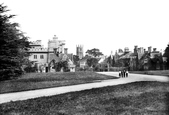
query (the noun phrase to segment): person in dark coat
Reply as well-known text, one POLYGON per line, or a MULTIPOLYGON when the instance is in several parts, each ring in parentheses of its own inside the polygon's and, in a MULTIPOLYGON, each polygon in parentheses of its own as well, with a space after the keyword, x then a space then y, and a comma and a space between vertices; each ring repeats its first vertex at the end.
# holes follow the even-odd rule
POLYGON ((124 77, 126 77, 126 70, 123 70, 124 77))
POLYGON ((121 70, 121 76, 123 79, 123 70, 121 70))
POLYGON ((128 71, 126 71, 126 77, 128 77, 128 71))
POLYGON ((119 71, 119 77, 121 77, 121 71, 119 71))

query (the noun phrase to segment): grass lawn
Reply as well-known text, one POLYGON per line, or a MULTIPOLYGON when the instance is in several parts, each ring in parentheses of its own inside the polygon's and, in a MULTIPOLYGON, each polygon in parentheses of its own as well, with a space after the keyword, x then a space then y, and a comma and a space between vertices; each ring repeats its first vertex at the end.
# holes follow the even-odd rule
POLYGON ((94 82, 99 82, 95 80, 99 80, 114 79, 116 78, 116 77, 99 74, 98 74, 94 72, 68 72, 64 73, 34 73, 26 74, 17 79, 13 80, 3 81, 0 82, 0 94, 9 92, 13 92, 29 90, 39 89, 52 87, 65 86, 78 84, 94 82))
POLYGON ((167 83, 153 82, 143 81, 145 82, 138 82, 127 84, 101 88, 82 91, 69 93, 55 96, 38 98, 36 99, 32 99, 24 101, 13 102, 2 104, 0 106, 0 114, 3 115, 59 115, 169 115, 169 84, 167 83))
POLYGON ((169 70, 156 70, 154 71, 130 71, 130 73, 141 74, 155 75, 157 75, 168 76, 169 78, 169 70))

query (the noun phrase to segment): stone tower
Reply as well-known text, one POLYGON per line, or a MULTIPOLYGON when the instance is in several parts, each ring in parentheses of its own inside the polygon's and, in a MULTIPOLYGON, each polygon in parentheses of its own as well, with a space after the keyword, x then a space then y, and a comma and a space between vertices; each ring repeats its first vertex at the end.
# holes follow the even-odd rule
POLYGON ((81 59, 83 58, 83 46, 81 45, 77 45, 76 48, 76 55, 80 57, 78 58, 81 59))
POLYGON ((65 42, 67 41, 63 40, 59 40, 58 37, 57 38, 55 34, 53 38, 53 39, 48 41, 48 45, 49 51, 53 51, 55 49, 60 50, 58 51, 64 53, 65 42))

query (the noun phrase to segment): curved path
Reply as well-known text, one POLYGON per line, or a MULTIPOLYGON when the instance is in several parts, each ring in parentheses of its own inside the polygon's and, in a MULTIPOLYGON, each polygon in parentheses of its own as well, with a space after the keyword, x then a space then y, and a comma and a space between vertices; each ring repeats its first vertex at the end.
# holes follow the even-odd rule
MULTIPOLYGON (((65 93, 78 91, 95 88, 103 87, 107 86, 111 86, 116 85, 129 83, 139 81, 156 81, 165 82, 169 82, 169 78, 164 76, 147 75, 135 74, 129 74, 129 77, 127 78, 112 79, 108 80, 102 80, 98 81, 95 83, 89 83, 76 85, 68 86, 59 87, 43 89, 28 91, 18 92, 14 93, 0 94, 0 104, 2 103, 6 103, 12 101, 24 100, 41 97, 48 96, 56 95, 65 93)), ((110 75, 118 77, 118 72, 97 72, 100 74, 110 75)))

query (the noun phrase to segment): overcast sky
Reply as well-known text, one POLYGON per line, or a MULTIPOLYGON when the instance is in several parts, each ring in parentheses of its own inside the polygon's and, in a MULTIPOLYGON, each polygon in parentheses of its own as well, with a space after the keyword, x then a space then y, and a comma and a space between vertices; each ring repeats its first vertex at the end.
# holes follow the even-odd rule
POLYGON ((162 49, 164 50, 169 42, 169 0, 14 0, 0 0, 11 10, 10 13, 12 14, 16 14, 15 21, 20 24, 20 29, 28 34, 25 35, 29 36, 31 41, 38 40, 38 39, 42 40, 43 45, 46 46, 49 39, 51 39, 55 35, 62 40, 66 40, 66 47, 68 48, 68 52, 75 54, 76 50, 76 45, 79 44, 84 45, 84 52, 88 49, 97 48, 106 55, 109 55, 111 51, 115 52, 119 48, 129 47, 132 52, 135 45, 146 48, 149 46, 155 47, 159 50, 162 49))

